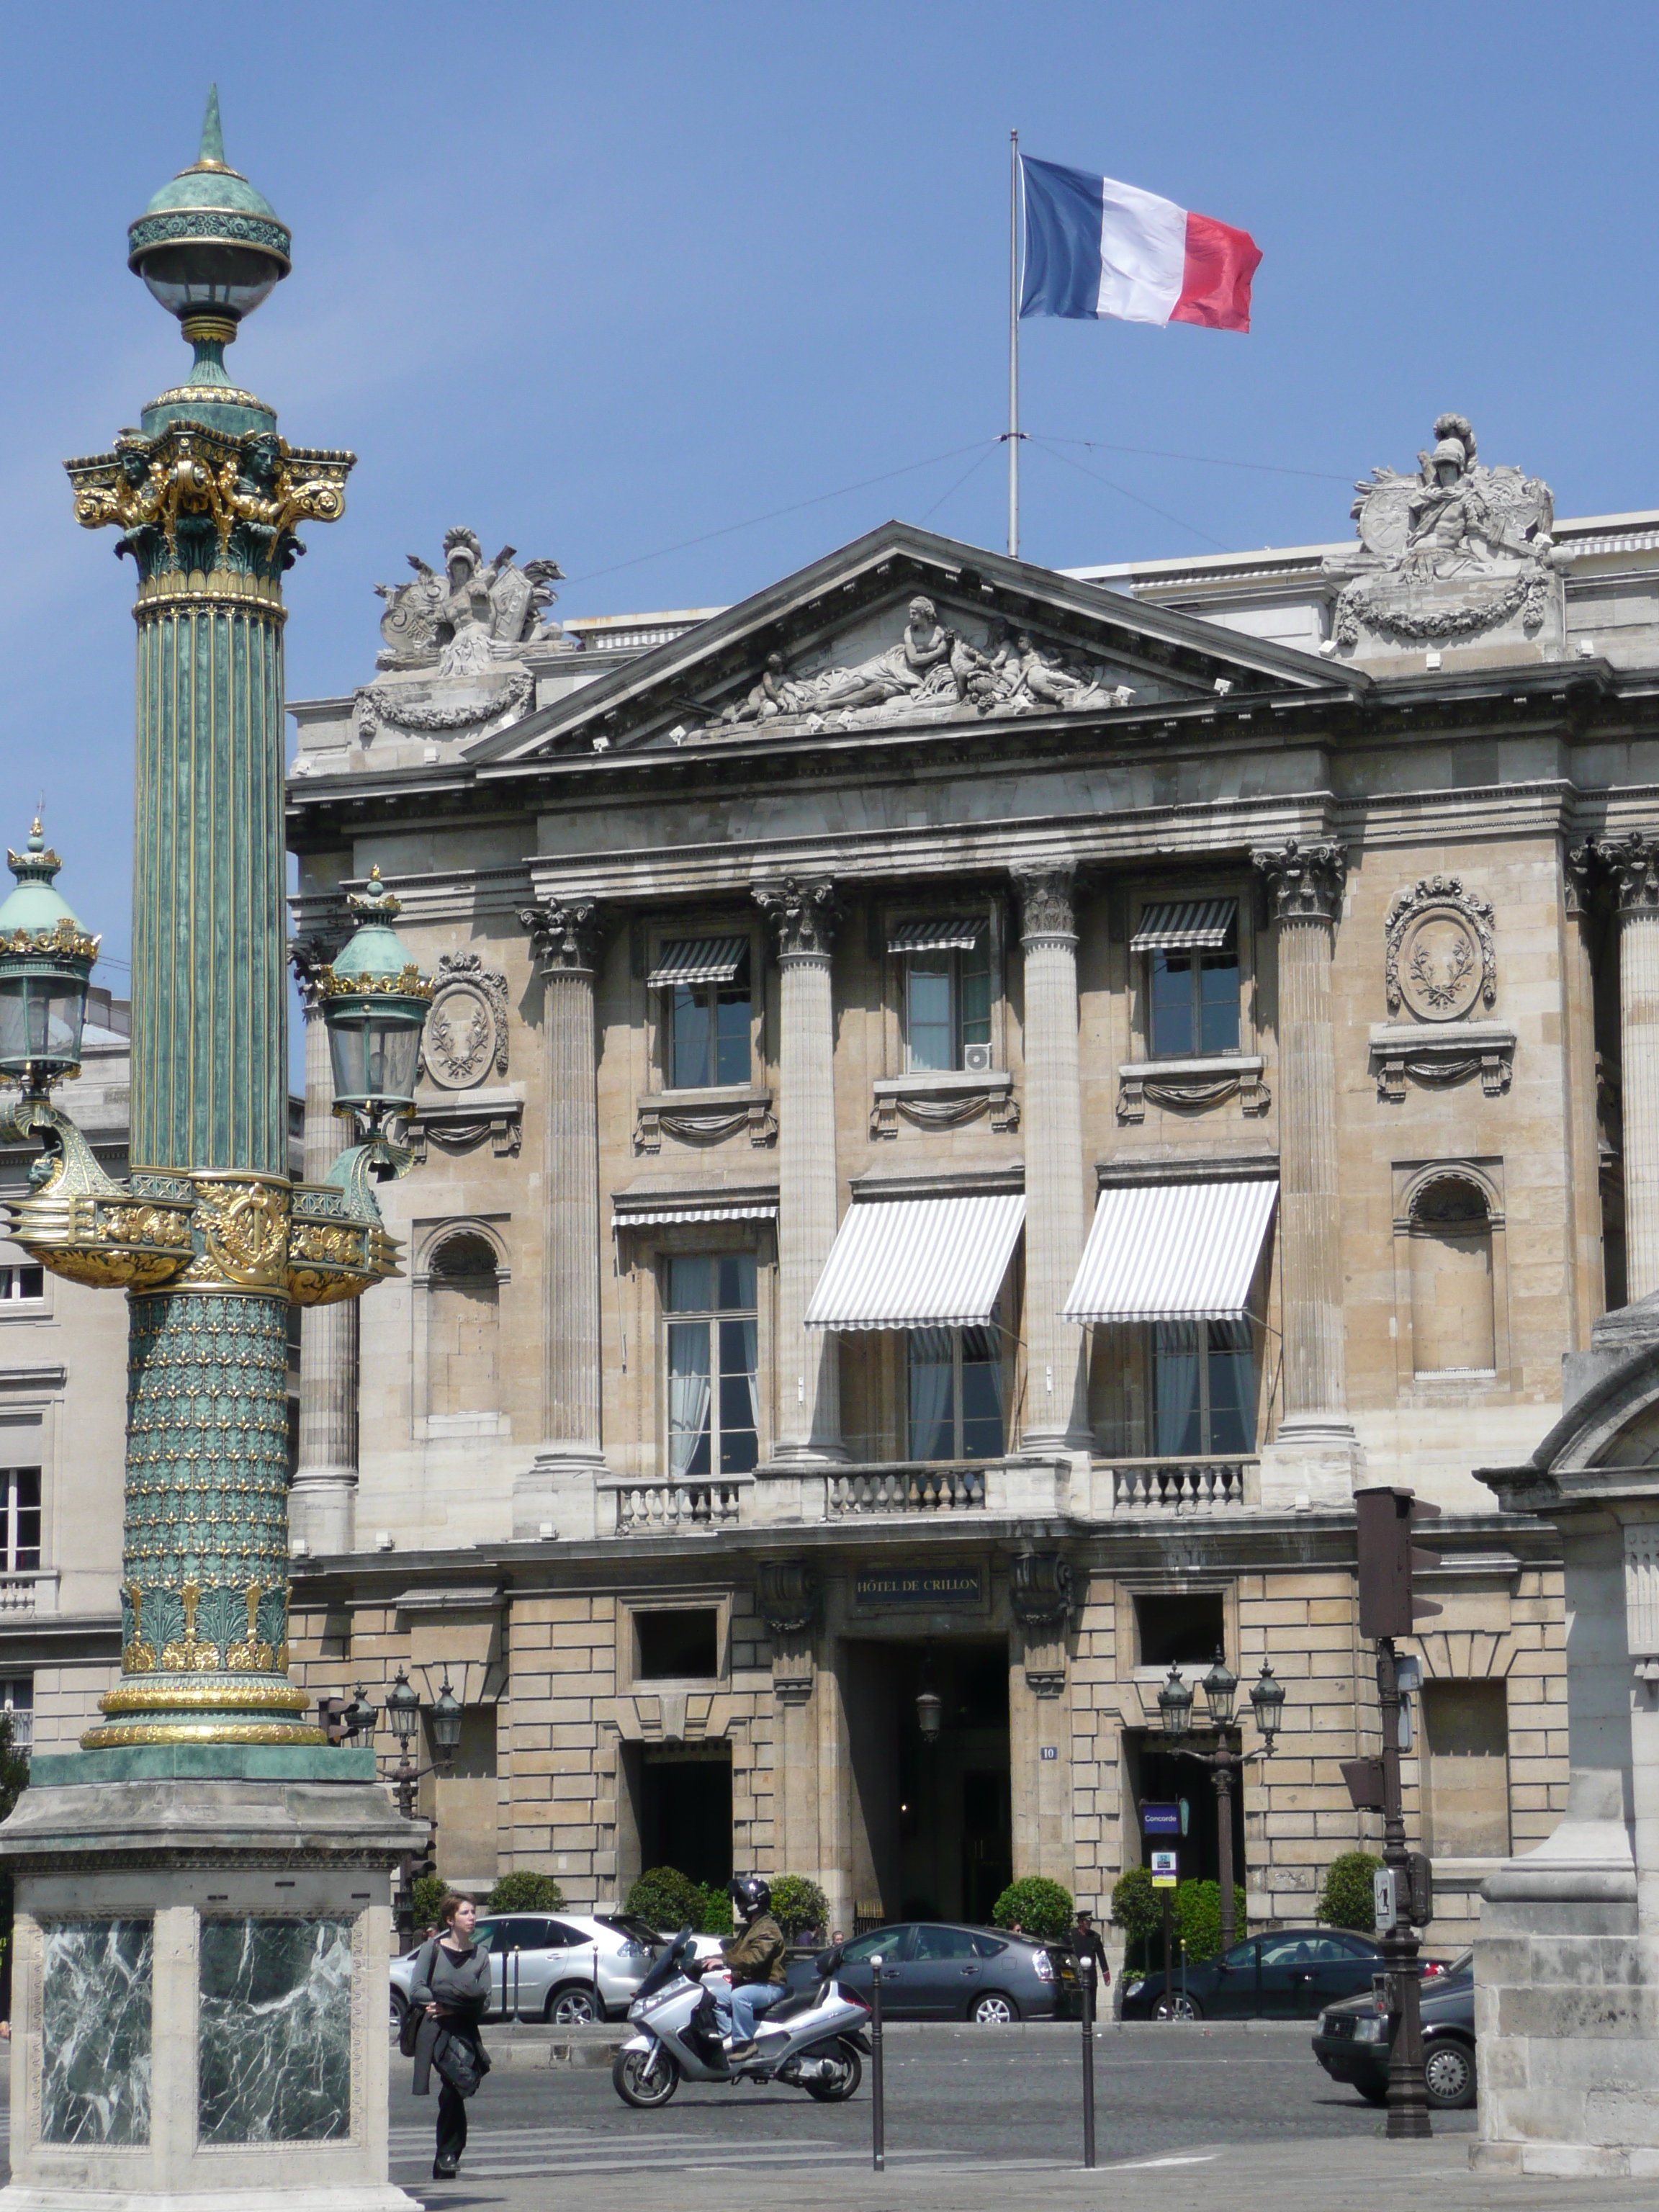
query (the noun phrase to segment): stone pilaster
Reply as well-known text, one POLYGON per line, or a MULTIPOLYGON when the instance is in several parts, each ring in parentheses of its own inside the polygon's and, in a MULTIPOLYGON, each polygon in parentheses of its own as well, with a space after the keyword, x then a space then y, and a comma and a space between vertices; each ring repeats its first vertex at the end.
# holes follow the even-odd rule
POLYGON ((514 1480, 514 1537, 533 1539, 564 1517, 563 1534, 593 1533, 592 1478, 606 1471, 602 1449, 598 1111, 594 977, 604 927, 592 900, 555 896, 522 911, 519 920, 532 933, 544 983, 544 1043, 547 1075, 543 1185, 543 1440, 532 1467, 514 1480))
MULTIPOLYGON (((355 1299, 302 1309, 300 1383, 300 1455, 288 1499, 290 1547, 314 1555, 339 1555, 355 1549, 355 1517, 358 1479, 357 1453, 359 1306, 355 1299)), ((353 1137, 349 1122, 334 1114, 331 1066, 319 983, 319 971, 338 951, 344 932, 314 935, 291 941, 289 956, 298 981, 303 1012, 305 1056, 304 1181, 319 1185, 353 1137)))
POLYGON ((1338 1172, 1337 1097, 1331 981, 1334 938, 1346 878, 1346 849, 1334 842, 1304 846, 1294 841, 1252 856, 1267 882, 1278 940, 1278 1019, 1281 1186, 1279 1217, 1284 1405, 1274 1446, 1262 1453, 1263 1503, 1286 1504, 1305 1495, 1316 1502, 1345 1503, 1352 1492, 1358 1449, 1346 1409, 1338 1172))
POLYGON ((757 1570, 757 1608, 772 1639, 773 1697, 777 1709, 773 1732, 774 1789, 773 1870, 803 1873, 823 1884, 820 1858, 819 1717, 813 1705, 817 1671, 815 1655, 822 1615, 822 1584, 816 1569, 807 1560, 785 1559, 763 1561, 757 1570))
POLYGON ((1015 872, 1021 905, 1024 959, 1026 1193, 1024 1332, 1027 1346, 1022 1452, 1082 1451, 1089 1449, 1083 1328, 1060 1318, 1081 1256, 1087 1226, 1082 1132, 1073 869, 1067 864, 1015 872))
POLYGON ((1571 1235, 1569 1264, 1572 1303, 1572 1346, 1579 1352, 1589 1348, 1591 1327, 1606 1308, 1600 1144, 1599 1074, 1595 1032, 1595 869, 1593 848, 1585 844, 1564 852, 1562 977, 1571 1235))
POLYGON ((756 888, 755 897, 774 926, 781 974, 777 1346, 777 1421, 771 1457, 782 1463, 843 1461, 839 1395, 839 1341, 834 1332, 805 1328, 805 1312, 834 1241, 838 1221, 833 1054, 832 945, 841 909, 830 881, 790 881, 756 888))
POLYGON ((1633 1304, 1659 1288, 1659 833, 1636 832, 1598 848, 1614 889, 1619 923, 1621 1082, 1627 1301, 1633 1304))

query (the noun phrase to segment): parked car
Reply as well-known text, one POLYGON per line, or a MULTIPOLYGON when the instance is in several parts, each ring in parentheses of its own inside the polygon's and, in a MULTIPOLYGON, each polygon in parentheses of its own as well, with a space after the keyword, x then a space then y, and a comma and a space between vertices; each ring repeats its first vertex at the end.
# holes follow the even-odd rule
POLYGON ((872 1960, 878 1954, 883 1961, 883 2018, 896 2021, 964 2020, 985 2025, 1074 2016, 1079 2002, 1075 1960, 1066 1947, 977 1925, 931 1923, 896 1923, 788 1965, 787 1972, 792 1989, 808 1990, 828 1973, 868 2002, 873 1979, 872 1960))
MULTIPOLYGON (((1121 2017, 1129 2020, 1162 2018, 1314 2018, 1326 2007, 1370 1989, 1374 1976, 1383 1969, 1382 1952, 1375 1939, 1353 1932, 1322 1927, 1291 1927, 1248 1938, 1220 1958, 1187 1965, 1184 1978, 1177 1964, 1172 1992, 1166 1993, 1162 1970, 1125 1980, 1121 2017)), ((1437 1976, 1444 1968, 1439 1960, 1421 1961, 1425 1976, 1437 1976)))
MULTIPOLYGON (((1444 1973, 1424 1987, 1420 1996, 1426 2091, 1429 2105, 1438 2109, 1458 2109, 1474 2105, 1476 2087, 1473 1951, 1453 1961, 1444 1973)), ((1311 2044, 1319 2063, 1334 2081, 1354 2087, 1370 2103, 1386 2104, 1390 2049, 1388 2014, 1377 1995, 1370 1991, 1324 2010, 1311 2044)))
MULTIPOLYGON (((562 1912, 485 1915, 477 1921, 474 1939, 490 1951, 494 1992, 491 2017, 512 2014, 568 2026, 624 2016, 663 1940, 641 1920, 623 1914, 589 1916, 562 1912)), ((392 1963, 391 2002, 393 2019, 399 2021, 407 2006, 418 1948, 392 1963)))

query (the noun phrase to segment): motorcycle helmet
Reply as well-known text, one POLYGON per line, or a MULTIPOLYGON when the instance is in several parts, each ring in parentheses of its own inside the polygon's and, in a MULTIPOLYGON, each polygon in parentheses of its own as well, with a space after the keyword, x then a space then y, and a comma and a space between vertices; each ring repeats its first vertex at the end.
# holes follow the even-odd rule
POLYGON ((762 1878, 751 1876, 744 1878, 735 1878, 729 1886, 729 1893, 735 1905, 747 1921, 771 1910, 770 1886, 762 1878))

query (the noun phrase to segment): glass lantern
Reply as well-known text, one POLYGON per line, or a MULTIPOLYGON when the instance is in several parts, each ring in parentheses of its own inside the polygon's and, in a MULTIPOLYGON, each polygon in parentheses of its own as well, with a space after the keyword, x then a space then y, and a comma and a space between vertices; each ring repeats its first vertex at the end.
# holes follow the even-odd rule
POLYGON ((62 861, 45 847, 40 822, 35 819, 23 856, 9 851, 7 857, 17 885, 0 908, 0 1078, 19 1084, 29 1097, 45 1097, 53 1083, 78 1072, 90 972, 97 955, 99 940, 87 933, 52 884, 62 861))
POLYGON ((418 1694, 409 1682, 406 1671, 400 1667, 392 1688, 386 1694, 385 1711, 395 1741, 405 1754, 413 1741, 419 1721, 420 1706, 418 1694))
POLYGON ((1165 1735, 1174 1741, 1187 1735, 1190 1727, 1194 1698, 1192 1689, 1185 1683, 1179 1666, 1171 1665, 1167 1681, 1159 1691, 1158 1699, 1160 1719, 1165 1735))
POLYGON ((1275 1679, 1270 1664, 1264 1660, 1260 1676, 1249 1691, 1250 1700, 1260 1731, 1270 1749, 1280 1725, 1286 1692, 1284 1686, 1275 1679))
POLYGON ((454 1694, 447 1673, 440 1693, 430 1711, 429 1720, 435 1758, 447 1765, 459 1747, 465 1715, 463 1707, 454 1694))
POLYGON ((334 1111, 341 1115, 362 1115, 373 1133, 387 1120, 412 1113, 422 1036, 434 988, 391 925, 401 904, 382 884, 376 866, 366 893, 351 896, 347 902, 360 927, 321 976, 334 1085, 334 1111))
POLYGON ((141 217, 129 228, 129 264, 161 306, 185 323, 204 317, 228 325, 228 337, 289 272, 291 236, 264 196, 226 161, 216 86, 210 90, 198 160, 154 195, 141 217))
POLYGON ((1238 1684, 1237 1678, 1227 1667, 1223 1649, 1218 1648, 1214 1662, 1200 1684, 1205 1696, 1211 1726, 1218 1731, 1224 1731, 1231 1724, 1238 1684))

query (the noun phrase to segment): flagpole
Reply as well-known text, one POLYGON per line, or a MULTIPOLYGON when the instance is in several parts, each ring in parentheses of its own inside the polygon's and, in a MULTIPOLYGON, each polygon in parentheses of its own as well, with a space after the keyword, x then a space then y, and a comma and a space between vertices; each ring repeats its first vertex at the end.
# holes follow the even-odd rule
POLYGON ((1018 143, 1017 129, 1011 133, 1010 308, 1009 319, 1009 495, 1008 550, 1010 557, 1018 557, 1019 544, 1018 510, 1018 143))

